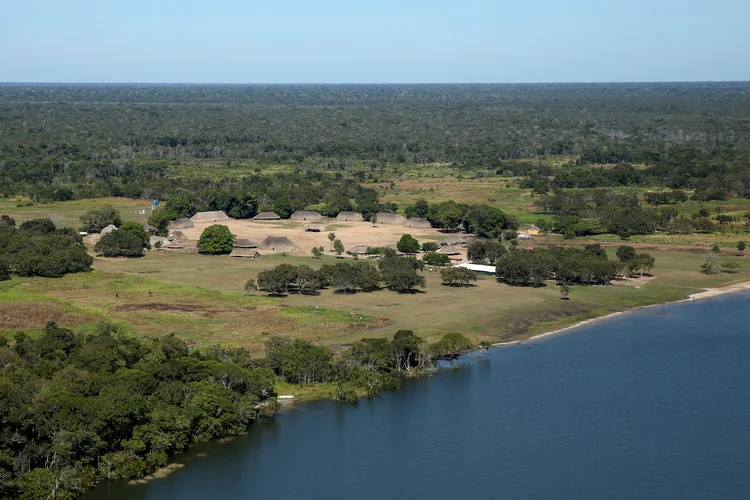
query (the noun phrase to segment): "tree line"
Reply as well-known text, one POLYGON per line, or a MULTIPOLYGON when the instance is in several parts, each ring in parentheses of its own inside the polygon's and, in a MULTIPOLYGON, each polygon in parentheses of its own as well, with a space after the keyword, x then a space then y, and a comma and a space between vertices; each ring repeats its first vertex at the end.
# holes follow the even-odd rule
POLYGON ((16 334, 12 343, 0 335, 0 357, 3 367, 0 378, 0 495, 4 498, 38 499, 43 498, 67 499, 76 497, 101 480, 140 477, 167 463, 170 454, 187 449, 192 444, 224 436, 242 433, 253 420, 274 412, 274 372, 250 358, 249 353, 241 349, 216 347, 190 351, 184 341, 172 336, 157 338, 138 338, 130 336, 109 325, 102 325, 92 334, 71 331, 49 321, 41 335, 35 338, 22 333, 16 334))

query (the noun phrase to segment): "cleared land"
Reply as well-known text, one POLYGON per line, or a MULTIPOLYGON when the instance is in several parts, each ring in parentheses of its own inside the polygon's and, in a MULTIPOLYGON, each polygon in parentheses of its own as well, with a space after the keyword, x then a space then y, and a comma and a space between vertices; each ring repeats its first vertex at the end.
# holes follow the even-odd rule
MULTIPOLYGON (((510 287, 483 276, 474 287, 460 288, 442 286, 438 272, 425 272, 427 287, 412 294, 399 294, 386 290, 368 293, 342 294, 327 289, 314 296, 292 294, 287 297, 246 296, 243 292, 245 281, 281 263, 318 265, 333 262, 327 233, 334 232, 347 249, 356 245, 380 246, 393 245, 407 231, 422 241, 450 236, 435 229, 420 230, 396 226, 328 221, 322 233, 305 232, 308 222, 232 220, 226 223, 237 236, 259 242, 267 236, 287 236, 299 247, 288 253, 263 251, 260 260, 200 255, 175 251, 150 251, 141 259, 95 259, 96 272, 57 279, 15 279, 0 286, 0 327, 1 331, 39 330, 49 318, 68 326, 91 325, 103 320, 118 322, 138 333, 160 335, 173 333, 193 342, 241 345, 258 354, 267 335, 282 334, 330 344, 349 342, 367 336, 389 336, 401 328, 412 329, 432 341, 448 331, 459 331, 475 340, 501 341, 519 339, 602 315, 639 306, 683 299, 701 290, 750 280, 750 257, 739 258, 726 248, 721 260, 737 260, 744 264, 739 273, 706 275, 698 272, 708 246, 715 241, 728 248, 745 234, 672 236, 660 235, 633 237, 634 245, 655 255, 657 264, 652 277, 618 281, 614 286, 598 287, 574 286, 569 301, 561 301, 555 284, 540 288, 510 287), (312 260, 309 250, 315 245, 325 247, 327 255, 323 260, 312 260)), ((492 203, 512 213, 525 214, 522 220, 537 220, 528 190, 504 187, 497 181, 452 180, 433 191, 436 197, 422 196, 430 190, 392 196, 402 204, 424 197, 430 200, 482 201, 480 193, 492 190, 492 203)), ((0 210, 19 221, 51 215, 76 228, 81 213, 108 203, 120 209, 124 219, 144 219, 133 212, 145 206, 147 202, 113 198, 17 207, 18 200, 0 200, 0 210)), ((552 234, 527 243, 532 246, 546 243, 585 244, 587 239, 565 240, 552 234)), ((605 234, 594 239, 603 241, 611 253, 622 242, 605 234)), ((195 242, 208 224, 199 224, 183 232, 195 242)), ((421 186, 430 186, 431 179, 420 179, 421 186)))

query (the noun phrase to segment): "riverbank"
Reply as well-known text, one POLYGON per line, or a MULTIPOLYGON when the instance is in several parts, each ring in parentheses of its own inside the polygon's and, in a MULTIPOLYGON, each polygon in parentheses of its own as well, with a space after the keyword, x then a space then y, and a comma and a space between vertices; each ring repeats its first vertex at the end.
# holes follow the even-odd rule
POLYGON ((512 345, 535 340, 554 335, 592 323, 617 316, 625 313, 658 306, 711 298, 730 293, 735 293, 750 290, 750 281, 746 281, 721 287, 704 289, 704 291, 691 294, 685 299, 636 307, 598 317, 580 321, 568 326, 532 336, 526 339, 509 342, 501 342, 492 344, 493 348, 507 345, 512 345))

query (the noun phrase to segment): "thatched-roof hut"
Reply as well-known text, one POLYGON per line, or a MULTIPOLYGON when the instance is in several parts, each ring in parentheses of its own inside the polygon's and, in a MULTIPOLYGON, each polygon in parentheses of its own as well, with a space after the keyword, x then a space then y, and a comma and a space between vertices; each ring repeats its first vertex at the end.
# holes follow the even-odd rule
POLYGON ((347 250, 347 253, 353 255, 363 255, 367 253, 368 247, 367 245, 357 245, 347 250))
POLYGON ((264 220, 278 220, 282 218, 274 212, 260 212, 255 217, 254 215, 253 220, 259 221, 264 220))
POLYGON ((248 239, 244 238, 237 238, 233 244, 234 249, 235 248, 256 248, 257 244, 254 242, 248 239))
POLYGON ((469 239, 464 237, 450 237, 439 241, 437 243, 442 246, 456 246, 454 245, 462 246, 468 244, 469 239))
POLYGON ((309 232, 321 232, 325 229, 325 225, 323 223, 317 222, 312 222, 305 230, 309 232))
POLYGON ((269 236, 260 243, 259 248, 261 249, 277 251, 292 251, 297 248, 295 244, 287 237, 269 236))
POLYGON ((100 232, 101 235, 105 235, 117 230, 117 227, 113 225, 110 224, 102 229, 100 232))
POLYGON ((168 246, 170 242, 168 238, 157 236, 151 236, 149 239, 149 243, 152 248, 156 248, 157 247, 157 243, 160 243, 159 247, 161 248, 165 248, 168 246))
POLYGON ((185 242, 177 240, 173 241, 170 241, 166 248, 171 249, 182 249, 185 244, 185 242))
POLYGON ((363 222, 364 218, 362 214, 355 212, 347 211, 345 212, 341 212, 337 215, 336 220, 340 222, 363 222))
POLYGON ((376 216, 374 222, 378 224, 393 225, 405 225, 406 219, 402 215, 393 213, 379 212, 376 216))
POLYGON ((168 232, 171 232, 175 230, 182 229, 193 228, 194 225, 191 219, 185 218, 175 220, 168 225, 168 232))
POLYGON ((188 241, 188 237, 181 231, 179 230, 175 230, 177 231, 170 232, 168 238, 171 241, 187 242, 188 241))
POLYGON ((194 223, 206 223, 226 221, 232 220, 222 211, 208 211, 206 212, 198 212, 189 219, 194 223))
POLYGON ((429 221, 423 218, 417 217, 413 217, 406 220, 405 226, 411 228, 424 229, 428 229, 432 228, 432 227, 429 221))
POLYGON ((306 211, 297 211, 292 214, 290 218, 291 220, 308 221, 318 221, 323 219, 322 215, 315 211, 306 211))
POLYGON ((230 254, 230 257, 245 258, 249 258, 254 259, 260 257, 261 254, 257 251, 253 249, 249 248, 234 248, 230 254))
POLYGON ((452 246, 444 246, 438 249, 437 252, 438 253, 450 256, 455 255, 459 255, 461 252, 456 244, 452 246))

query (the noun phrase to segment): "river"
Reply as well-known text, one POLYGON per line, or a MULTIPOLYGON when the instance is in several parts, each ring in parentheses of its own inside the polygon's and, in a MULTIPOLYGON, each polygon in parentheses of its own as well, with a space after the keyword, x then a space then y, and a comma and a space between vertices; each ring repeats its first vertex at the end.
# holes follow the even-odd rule
POLYGON ((453 499, 457 498, 598 499, 750 499, 750 293, 744 292, 710 299, 639 310, 524 344, 496 348, 485 358, 461 362, 459 370, 443 370, 433 378, 407 381, 400 390, 352 406, 323 402, 302 404, 252 428, 249 434, 226 443, 207 443, 179 457, 187 466, 162 479, 134 487, 118 481, 101 485, 83 498, 90 500, 303 498, 308 499, 453 499))

